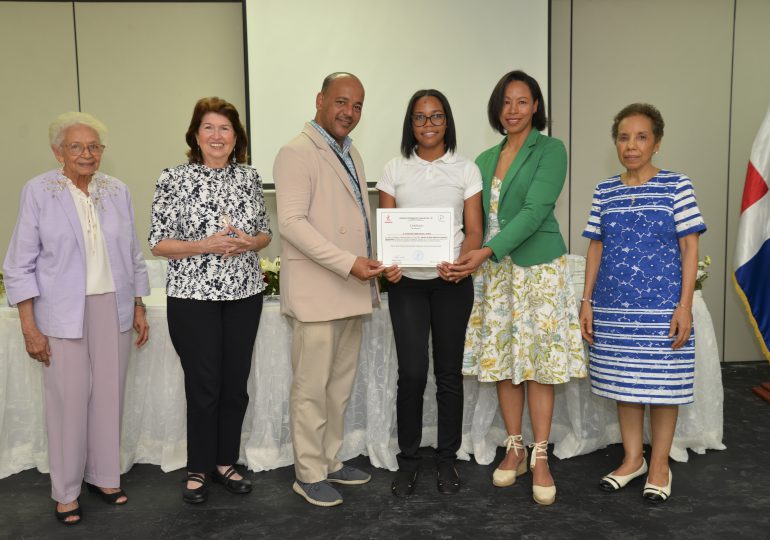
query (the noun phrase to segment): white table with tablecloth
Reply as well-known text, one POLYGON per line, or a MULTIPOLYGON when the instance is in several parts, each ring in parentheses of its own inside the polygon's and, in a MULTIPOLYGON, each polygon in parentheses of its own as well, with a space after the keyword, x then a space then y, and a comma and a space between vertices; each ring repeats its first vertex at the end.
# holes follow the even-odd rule
MULTIPOLYGON (((186 466, 185 407, 183 373, 168 335, 163 288, 163 267, 158 261, 149 261, 153 295, 147 299, 151 340, 141 349, 132 352, 127 378, 121 447, 121 465, 124 472, 135 463, 158 464, 165 472, 186 466)), ((291 382, 291 331, 275 297, 266 299, 255 347, 251 374, 248 383, 250 402, 243 425, 241 461, 256 472, 293 464, 288 405, 291 382)), ((397 363, 394 342, 385 297, 383 305, 365 318, 359 369, 346 417, 342 460, 362 454, 368 455, 373 465, 392 470, 397 468, 396 414, 395 410, 397 363)), ((45 473, 48 469, 43 407, 42 366, 26 355, 16 308, 1 307, 0 312, 0 478, 34 467, 45 473)), ((695 403, 681 407, 671 458, 678 461, 687 461, 687 448, 699 453, 709 449, 722 449, 723 395, 717 345, 711 317, 698 291, 693 306, 696 341, 695 403)), ((555 443, 554 455, 562 459, 591 452, 621 440, 614 402, 591 395, 589 381, 583 378, 557 387, 551 441, 555 443)), ((462 446, 458 457, 466 460, 471 453, 480 464, 490 464, 505 436, 494 385, 466 377, 462 446)), ((434 381, 430 374, 425 396, 423 446, 435 445, 437 419, 434 381)), ((570 267, 578 299, 582 293, 584 258, 570 255, 570 267)), ((533 440, 525 410, 524 440, 533 440)))

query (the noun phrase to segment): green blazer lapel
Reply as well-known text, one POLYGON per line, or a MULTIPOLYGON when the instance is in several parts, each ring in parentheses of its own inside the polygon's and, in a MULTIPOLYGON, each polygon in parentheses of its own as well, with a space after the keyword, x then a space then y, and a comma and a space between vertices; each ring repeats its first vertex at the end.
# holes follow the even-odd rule
POLYGON ((505 194, 512 184, 516 175, 529 156, 532 152, 532 147, 534 147, 540 135, 536 129, 532 128, 523 146, 519 151, 504 178, 501 186, 500 197, 501 202, 504 198, 505 194))

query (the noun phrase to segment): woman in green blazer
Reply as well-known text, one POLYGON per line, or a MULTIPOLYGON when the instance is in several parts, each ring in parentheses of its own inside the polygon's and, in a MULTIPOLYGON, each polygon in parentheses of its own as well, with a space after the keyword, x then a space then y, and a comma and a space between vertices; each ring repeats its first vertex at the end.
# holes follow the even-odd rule
POLYGON ((567 159, 563 142, 538 133, 546 127, 545 104, 538 82, 521 70, 507 73, 498 83, 489 99, 488 114, 491 126, 505 136, 501 143, 483 152, 476 160, 483 178, 484 242, 481 248, 464 254, 451 269, 458 280, 474 271, 475 300, 466 335, 463 373, 478 376, 480 381, 496 383, 501 412, 508 433, 505 457, 493 474, 493 483, 498 486, 509 486, 528 470, 521 429, 525 390, 534 437, 530 465, 533 475, 533 499, 540 504, 552 504, 555 500, 556 487, 548 468, 547 453, 554 399, 553 385, 586 376, 586 363, 571 280, 567 266, 566 247, 553 211, 565 180, 567 159))

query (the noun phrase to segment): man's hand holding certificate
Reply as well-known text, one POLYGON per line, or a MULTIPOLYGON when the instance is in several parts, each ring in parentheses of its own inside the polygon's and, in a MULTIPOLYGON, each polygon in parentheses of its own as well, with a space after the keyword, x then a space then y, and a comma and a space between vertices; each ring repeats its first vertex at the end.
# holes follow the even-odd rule
POLYGON ((434 267, 443 262, 451 262, 453 258, 453 208, 379 208, 377 212, 377 234, 378 256, 385 266, 397 265, 401 267, 434 267))

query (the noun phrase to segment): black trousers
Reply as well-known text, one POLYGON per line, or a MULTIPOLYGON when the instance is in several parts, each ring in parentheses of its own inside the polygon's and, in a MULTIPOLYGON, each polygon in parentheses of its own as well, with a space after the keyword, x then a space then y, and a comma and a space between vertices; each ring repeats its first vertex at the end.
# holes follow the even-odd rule
POLYGON ((429 335, 432 335, 433 361, 438 411, 438 433, 436 457, 438 462, 453 462, 461 443, 463 410, 463 378, 461 373, 465 333, 473 302, 473 285, 470 277, 456 284, 441 279, 419 280, 403 277, 399 282, 388 286, 389 307, 398 357, 397 419, 400 452, 397 457, 400 470, 417 470, 420 462, 419 449, 421 441, 423 413, 423 396, 426 384, 429 364, 428 347, 429 335))
POLYGON ((189 471, 209 473, 218 465, 232 465, 238 461, 242 423, 249 400, 247 382, 251 367, 253 349, 262 309, 263 295, 259 294, 244 299, 228 301, 208 301, 174 298, 167 298, 167 315, 170 338, 180 359, 184 373, 187 408, 187 467, 189 471))

